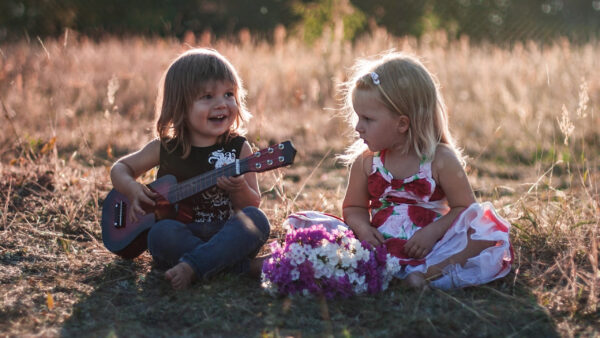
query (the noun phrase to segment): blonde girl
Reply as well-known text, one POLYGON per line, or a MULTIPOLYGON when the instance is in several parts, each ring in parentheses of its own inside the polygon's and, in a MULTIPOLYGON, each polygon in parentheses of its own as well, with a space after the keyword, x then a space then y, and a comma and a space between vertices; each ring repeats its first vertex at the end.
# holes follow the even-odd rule
MULTIPOLYGON (((135 180, 138 176, 158 166, 157 178, 170 174, 175 176, 179 182, 215 169, 252 154, 251 146, 243 136, 245 125, 251 116, 245 106, 245 92, 242 82, 235 69, 227 59, 216 51, 207 49, 194 49, 186 52, 175 59, 168 68, 163 78, 156 105, 158 119, 156 123, 157 138, 152 140, 139 150, 118 160, 111 169, 111 179, 115 189, 127 196, 131 204, 127 214, 132 222, 144 213, 144 205, 154 206, 157 194, 135 180)), ((222 271, 238 273, 260 273, 260 262, 253 259, 268 237, 271 227, 264 214, 259 210, 260 196, 256 174, 250 172, 240 176, 218 178, 216 187, 196 194, 178 203, 176 219, 163 219, 152 226, 147 236, 148 248, 156 264, 169 269, 164 274, 176 290, 188 287, 194 279, 208 278, 222 271)))
POLYGON ((374 245, 386 244, 389 252, 400 259, 403 269, 397 276, 416 288, 429 285, 441 288, 451 288, 482 284, 504 276, 510 271, 512 253, 509 241, 509 224, 498 216, 490 203, 477 203, 463 167, 462 157, 449 131, 447 113, 435 78, 416 57, 401 53, 388 53, 374 60, 361 60, 355 65, 353 74, 344 91, 348 117, 359 138, 343 156, 351 165, 349 181, 342 208, 345 223, 352 229, 358 238, 374 245))

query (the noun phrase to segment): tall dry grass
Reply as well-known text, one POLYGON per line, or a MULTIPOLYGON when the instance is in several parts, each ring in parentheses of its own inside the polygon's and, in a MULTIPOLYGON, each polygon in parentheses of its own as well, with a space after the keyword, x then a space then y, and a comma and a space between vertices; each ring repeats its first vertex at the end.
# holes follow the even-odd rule
POLYGON ((285 171, 268 172, 260 176, 264 197, 263 208, 277 227, 289 212, 301 209, 317 209, 338 214, 347 171, 332 159, 349 144, 350 130, 336 112, 338 105, 336 84, 344 80, 348 69, 356 58, 372 56, 390 49, 411 52, 420 56, 439 80, 451 115, 451 128, 469 157, 467 169, 479 200, 490 200, 513 225, 512 233, 516 259, 510 283, 530 289, 539 304, 547 309, 562 335, 598 332, 592 323, 598 323, 598 300, 600 273, 598 269, 599 180, 600 122, 598 103, 600 96, 600 44, 572 45, 565 39, 544 47, 534 43, 518 44, 510 48, 471 44, 467 38, 450 42, 442 32, 419 39, 394 38, 379 30, 370 37, 351 44, 327 35, 310 47, 280 32, 273 45, 242 35, 238 41, 211 41, 209 36, 187 38, 187 42, 137 38, 104 40, 97 43, 73 34, 57 40, 34 40, 0 46, 0 91, 3 131, 0 135, 0 198, 0 232, 3 268, 0 278, 7 313, 31 317, 31 308, 50 295, 66 306, 65 314, 32 326, 26 322, 12 322, 13 333, 54 332, 76 299, 72 293, 56 291, 56 284, 91 292, 72 278, 68 271, 77 252, 87 253, 82 266, 94 266, 94 260, 110 260, 112 256, 101 248, 98 205, 109 188, 108 168, 117 157, 134 150, 153 137, 154 103, 159 77, 174 57, 191 46, 210 46, 224 54, 238 69, 248 90, 248 107, 254 115, 248 137, 258 147, 291 138, 299 151, 295 165, 285 171), (48 279, 12 263, 31 256, 58 261, 55 271, 47 267, 48 279), (27 283, 14 275, 21 273, 29 277, 27 283), (78 241, 93 243, 85 246, 78 241))

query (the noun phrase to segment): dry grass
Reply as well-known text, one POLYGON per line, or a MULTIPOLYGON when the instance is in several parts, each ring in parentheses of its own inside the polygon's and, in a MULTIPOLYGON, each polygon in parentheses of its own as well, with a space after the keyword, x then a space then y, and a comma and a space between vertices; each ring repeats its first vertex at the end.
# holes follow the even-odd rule
MULTIPOLYGON (((99 206, 110 187, 108 168, 116 158, 139 147, 152 137, 153 104, 159 77, 172 58, 187 47, 176 41, 139 39, 92 41, 72 36, 58 41, 32 41, 0 46, 0 94, 3 130, 0 136, 0 296, 0 333, 7 335, 94 336, 207 335, 283 336, 346 335, 466 335, 505 336, 509 335, 564 336, 600 334, 598 252, 600 117, 599 43, 574 46, 563 40, 543 47, 529 42, 507 50, 490 45, 471 46, 468 40, 450 42, 440 33, 419 40, 394 38, 381 31, 352 46, 327 36, 310 49, 293 38, 271 45, 246 39, 242 42, 213 41, 213 45, 237 66, 249 91, 249 107, 254 115, 248 138, 258 147, 291 138, 299 151, 294 166, 260 175, 264 208, 274 227, 273 239, 281 237, 281 223, 290 211, 316 209, 338 214, 348 172, 332 159, 349 143, 345 123, 335 116, 335 83, 342 80, 353 60, 392 48, 418 53, 439 78, 450 111, 453 130, 470 158, 468 170, 479 200, 490 200, 513 225, 511 233, 516 255, 513 272, 502 280, 483 287, 454 291, 416 294, 396 285, 380 296, 327 302, 313 299, 273 299, 259 290, 257 282, 227 275, 183 293, 172 292, 146 254, 133 261, 122 261, 103 248, 99 226, 99 206)), ((207 44, 203 41, 187 41, 193 45, 207 44)))

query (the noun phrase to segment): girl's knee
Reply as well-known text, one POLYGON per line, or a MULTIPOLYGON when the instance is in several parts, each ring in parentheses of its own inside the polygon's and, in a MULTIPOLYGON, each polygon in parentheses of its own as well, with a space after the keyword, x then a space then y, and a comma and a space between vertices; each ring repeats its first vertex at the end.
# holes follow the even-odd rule
POLYGON ((173 241, 172 237, 177 234, 176 229, 181 225, 171 220, 162 220, 153 225, 148 233, 147 240, 149 248, 151 252, 160 247, 173 241))
POLYGON ((252 221, 255 226, 261 233, 265 239, 269 237, 270 231, 270 224, 266 216, 259 208, 250 206, 242 209, 242 212, 252 221))

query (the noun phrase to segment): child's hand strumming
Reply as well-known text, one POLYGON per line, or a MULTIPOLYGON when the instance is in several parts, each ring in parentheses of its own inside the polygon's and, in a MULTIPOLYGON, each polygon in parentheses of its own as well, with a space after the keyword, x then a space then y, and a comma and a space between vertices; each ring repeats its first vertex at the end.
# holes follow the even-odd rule
POLYGON ((143 206, 154 206, 155 204, 154 199, 158 198, 158 194, 154 192, 149 188, 147 186, 136 181, 134 181, 130 186, 128 197, 131 203, 130 210, 127 217, 130 222, 136 222, 138 219, 138 215, 143 215, 147 213, 143 206))

